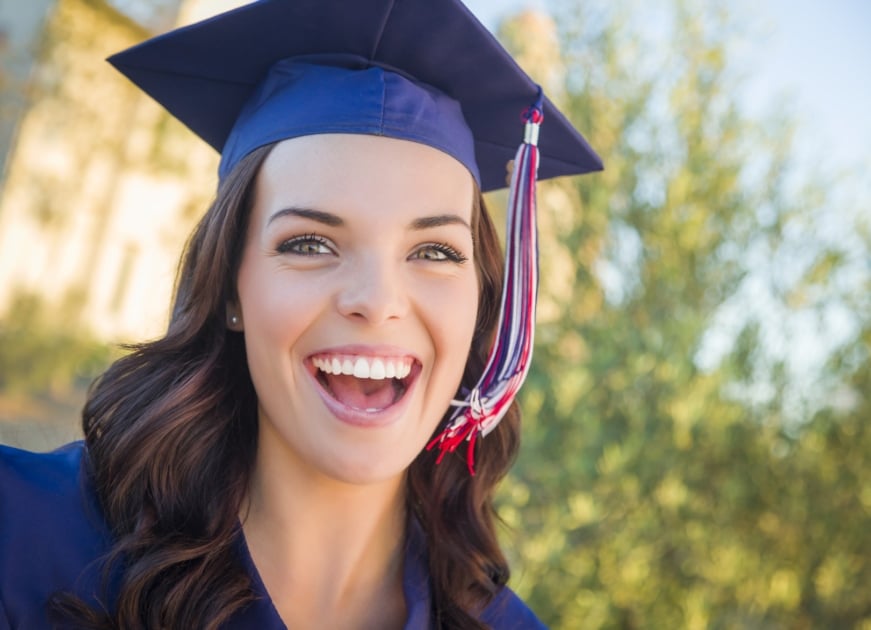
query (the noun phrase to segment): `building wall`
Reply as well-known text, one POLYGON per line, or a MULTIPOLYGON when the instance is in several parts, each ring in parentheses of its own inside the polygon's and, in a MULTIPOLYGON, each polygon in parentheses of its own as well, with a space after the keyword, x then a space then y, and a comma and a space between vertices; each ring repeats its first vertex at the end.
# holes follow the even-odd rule
POLYGON ((133 341, 156 337, 165 328, 177 263, 181 249, 197 218, 203 213, 215 188, 217 155, 104 62, 106 56, 146 38, 150 34, 101 0, 58 0, 46 23, 37 69, 32 78, 33 103, 22 119, 16 143, 10 154, 6 182, 0 194, 0 319, 21 293, 39 295, 65 325, 81 325, 105 340, 133 341))

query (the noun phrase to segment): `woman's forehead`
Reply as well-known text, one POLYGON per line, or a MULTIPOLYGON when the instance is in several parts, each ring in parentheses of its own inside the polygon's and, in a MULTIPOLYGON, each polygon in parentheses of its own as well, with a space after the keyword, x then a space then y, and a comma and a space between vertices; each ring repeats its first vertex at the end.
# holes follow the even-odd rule
POLYGON ((257 205, 274 212, 284 206, 298 206, 358 215, 373 220, 392 206, 419 213, 448 212, 458 214, 469 222, 475 193, 474 178, 466 167, 453 157, 427 145, 406 140, 358 134, 322 134, 289 139, 277 144, 266 159, 257 178, 257 205))

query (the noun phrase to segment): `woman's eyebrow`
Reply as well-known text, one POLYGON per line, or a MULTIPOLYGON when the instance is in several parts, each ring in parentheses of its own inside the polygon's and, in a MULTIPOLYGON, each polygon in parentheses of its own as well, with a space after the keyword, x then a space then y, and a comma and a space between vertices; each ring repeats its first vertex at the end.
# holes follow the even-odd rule
POLYGON ((271 224, 276 219, 287 216, 295 216, 315 221, 331 227, 338 227, 344 225, 343 219, 338 216, 328 212, 308 208, 294 207, 289 207, 277 211, 268 219, 267 225, 271 224))
POLYGON ((411 222, 410 229, 415 230, 421 230, 448 225, 461 225, 471 229, 467 221, 455 214, 443 214, 418 218, 411 222))

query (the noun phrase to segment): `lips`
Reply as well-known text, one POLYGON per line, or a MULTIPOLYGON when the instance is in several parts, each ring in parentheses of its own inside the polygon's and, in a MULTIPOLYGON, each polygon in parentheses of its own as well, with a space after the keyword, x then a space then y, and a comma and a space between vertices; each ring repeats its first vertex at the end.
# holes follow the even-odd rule
POLYGON ((356 424, 382 424, 390 421, 396 408, 405 398, 420 371, 420 364, 412 356, 389 356, 362 354, 332 353, 320 353, 309 357, 310 371, 320 386, 321 394, 328 406, 339 419, 356 424))

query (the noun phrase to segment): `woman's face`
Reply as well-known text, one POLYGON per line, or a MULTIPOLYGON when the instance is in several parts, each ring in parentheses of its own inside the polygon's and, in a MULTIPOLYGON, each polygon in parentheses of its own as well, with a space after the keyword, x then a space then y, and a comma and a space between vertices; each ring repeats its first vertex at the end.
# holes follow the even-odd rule
POLYGON ((259 401, 260 448, 308 471, 353 483, 381 481, 400 476, 425 445, 458 389, 474 332, 479 292, 472 237, 473 179, 465 167, 445 153, 421 144, 382 137, 337 134, 310 136, 283 141, 275 147, 260 170, 238 278, 238 311, 244 332, 248 364, 259 401))

